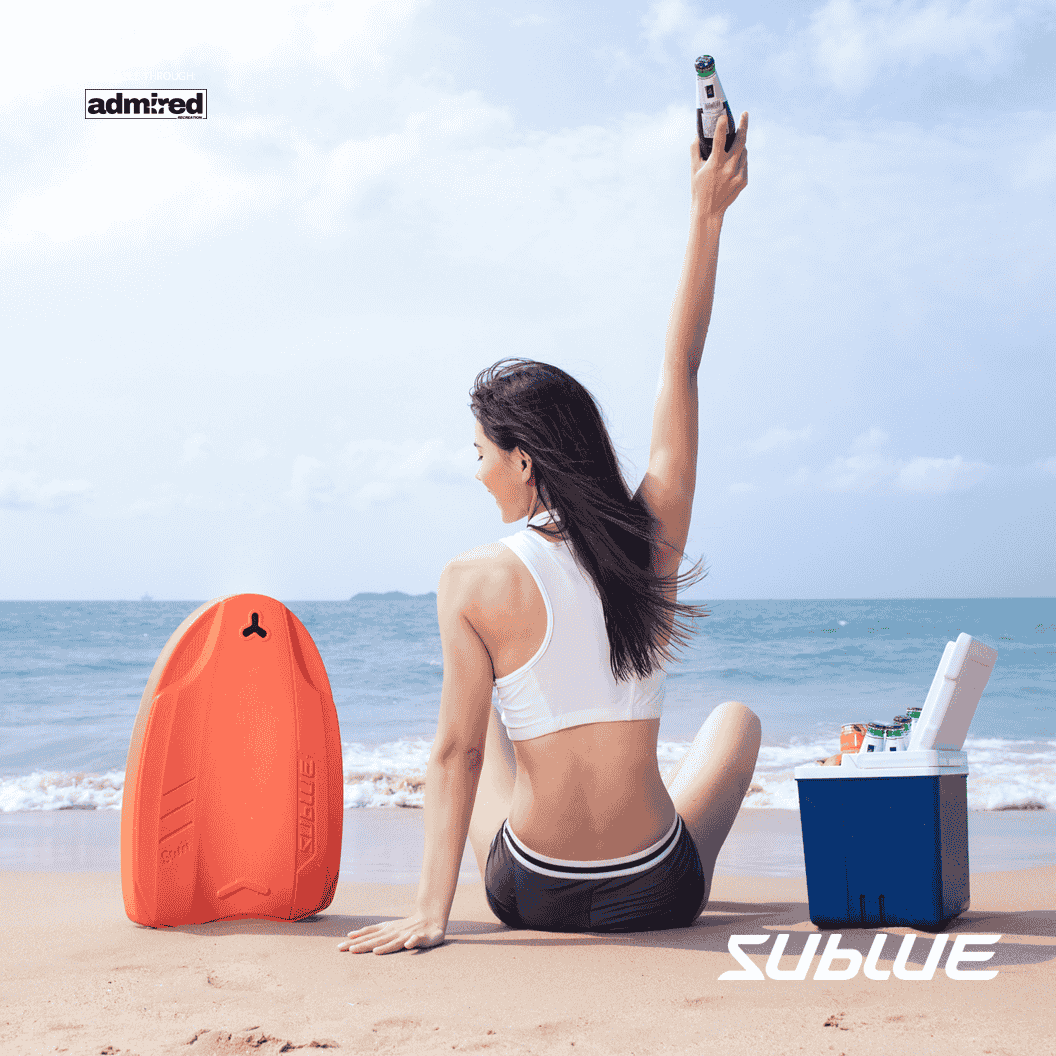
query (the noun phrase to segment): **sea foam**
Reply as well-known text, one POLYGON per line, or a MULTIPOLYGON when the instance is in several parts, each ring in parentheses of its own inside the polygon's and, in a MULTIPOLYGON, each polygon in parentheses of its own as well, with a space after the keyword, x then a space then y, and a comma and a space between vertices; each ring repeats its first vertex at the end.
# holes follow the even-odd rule
MULTIPOLYGON (((970 810, 1056 809, 1056 740, 1021 741, 986 738, 966 740, 969 770, 967 785, 968 805, 970 810)), ((344 809, 388 807, 424 807, 425 781, 431 742, 418 738, 373 746, 343 743, 344 809)), ((0 812, 72 809, 120 809, 125 773, 114 769, 102 774, 40 769, 29 775, 0 778, 0 812)), ((751 788, 743 804, 746 809, 768 808, 799 809, 794 773, 794 767, 833 755, 839 748, 835 738, 761 747, 751 788)), ((680 762, 690 742, 662 741, 658 745, 658 763, 665 776, 680 762)))

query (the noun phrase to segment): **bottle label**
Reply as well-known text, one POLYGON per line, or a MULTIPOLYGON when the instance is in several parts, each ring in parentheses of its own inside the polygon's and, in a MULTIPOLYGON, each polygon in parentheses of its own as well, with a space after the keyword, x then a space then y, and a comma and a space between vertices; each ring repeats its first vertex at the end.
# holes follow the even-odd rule
POLYGON ((717 74, 713 73, 711 75, 697 78, 697 107, 702 113, 702 121, 703 133, 705 138, 713 139, 717 122, 725 107, 726 99, 717 74))

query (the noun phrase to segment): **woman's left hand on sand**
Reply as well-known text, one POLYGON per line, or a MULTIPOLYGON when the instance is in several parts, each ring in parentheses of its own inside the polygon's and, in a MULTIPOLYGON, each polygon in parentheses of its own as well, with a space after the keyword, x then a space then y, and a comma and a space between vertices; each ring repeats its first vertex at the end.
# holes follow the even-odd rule
POLYGON ((347 940, 339 945, 338 950, 356 953, 373 952, 377 954, 386 954, 403 949, 426 948, 442 944, 445 937, 445 928, 422 916, 414 916, 365 927, 349 933, 347 940))

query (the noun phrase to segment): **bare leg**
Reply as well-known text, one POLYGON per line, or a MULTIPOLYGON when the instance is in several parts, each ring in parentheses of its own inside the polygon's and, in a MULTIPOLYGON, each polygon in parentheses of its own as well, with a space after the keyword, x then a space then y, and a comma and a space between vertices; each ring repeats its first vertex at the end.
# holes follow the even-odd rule
POLYGON ((483 880, 491 843, 503 821, 508 817, 516 776, 516 761, 513 747, 496 709, 491 707, 483 761, 470 823, 469 836, 483 880))
POLYGON ((710 890, 717 855, 731 828, 751 781, 761 738, 761 729, 758 717, 740 702, 726 702, 715 708, 704 723, 682 761, 666 782, 675 806, 693 837, 710 890))

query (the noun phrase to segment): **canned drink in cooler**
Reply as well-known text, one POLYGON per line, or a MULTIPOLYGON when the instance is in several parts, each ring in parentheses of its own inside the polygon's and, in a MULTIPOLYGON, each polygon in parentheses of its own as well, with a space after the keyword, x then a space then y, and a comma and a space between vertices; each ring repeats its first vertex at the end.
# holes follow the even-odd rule
POLYGON ((893 725, 886 728, 885 732, 884 751, 901 751, 906 750, 905 735, 905 729, 900 725, 893 725))
POLYGON ((840 745, 841 753, 856 753, 860 749, 866 734, 867 724, 863 723, 844 724, 841 728, 840 745))
POLYGON ((914 730, 920 717, 921 711, 923 709, 917 708, 909 708, 906 713, 910 721, 910 734, 914 730))
POLYGON ((884 750, 885 737, 885 727, 880 724, 869 723, 867 726, 863 741, 859 751, 862 753, 879 752, 884 750))

